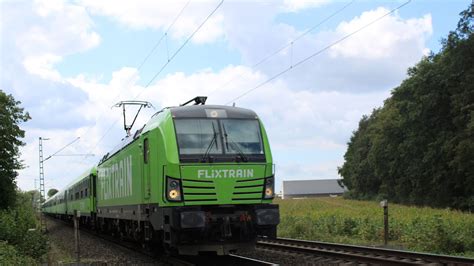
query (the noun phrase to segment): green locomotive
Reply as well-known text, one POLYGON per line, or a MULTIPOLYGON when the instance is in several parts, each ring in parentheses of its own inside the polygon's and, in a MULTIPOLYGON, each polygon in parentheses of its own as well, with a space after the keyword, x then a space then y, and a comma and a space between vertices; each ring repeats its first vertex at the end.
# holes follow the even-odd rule
MULTIPOLYGON (((168 250, 183 254, 196 254, 203 251, 211 251, 226 254, 234 250, 252 248, 257 236, 275 237, 279 218, 278 205, 271 204, 274 196, 274 169, 268 140, 262 123, 253 111, 237 107, 204 105, 205 97, 196 97, 196 105, 165 108, 154 115, 145 126, 133 135, 123 139, 122 143, 103 157, 97 166, 97 176, 93 169, 85 175, 83 189, 88 189, 86 204, 91 209, 83 208, 90 217, 89 223, 99 230, 117 234, 122 237, 155 245, 162 245, 168 250)), ((66 203, 67 215, 71 215, 71 211, 82 206, 66 203)), ((65 191, 67 199, 70 188, 65 191)), ((45 212, 52 211, 46 207, 45 212)))

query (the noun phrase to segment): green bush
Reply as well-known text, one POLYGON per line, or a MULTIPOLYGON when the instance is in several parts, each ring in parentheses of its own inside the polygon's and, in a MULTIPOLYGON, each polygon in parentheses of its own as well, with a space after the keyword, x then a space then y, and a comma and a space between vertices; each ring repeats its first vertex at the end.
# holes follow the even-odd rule
MULTIPOLYGON (((43 259, 48 250, 47 238, 41 231, 37 230, 38 224, 29 198, 27 193, 18 192, 17 201, 15 207, 5 210, 0 210, 0 241, 2 241, 2 256, 8 256, 4 259, 11 259, 14 263, 16 258, 21 258, 33 259, 39 262, 43 259)), ((9 265, 9 263, 5 263, 0 259, 0 265, 9 265)))
POLYGON ((18 247, 18 248, 22 253, 34 258, 42 258, 48 251, 47 239, 46 236, 40 231, 36 230, 34 231, 27 231, 18 247))
POLYGON ((0 261, 1 265, 36 265, 37 263, 33 258, 21 254, 16 250, 14 246, 10 245, 5 241, 0 240, 0 261))
POLYGON ((29 230, 27 229, 36 228, 36 221, 33 213, 28 210, 18 207, 17 208, 0 211, 0 239, 5 240, 13 244, 19 244, 29 230))

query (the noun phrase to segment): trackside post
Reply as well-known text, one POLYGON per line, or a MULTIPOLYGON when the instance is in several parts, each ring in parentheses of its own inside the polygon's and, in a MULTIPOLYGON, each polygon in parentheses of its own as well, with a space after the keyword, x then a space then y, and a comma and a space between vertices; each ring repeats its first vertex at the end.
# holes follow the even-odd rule
POLYGON ((383 207, 384 213, 384 245, 387 246, 388 242, 388 236, 389 232, 388 227, 388 201, 386 200, 384 200, 380 202, 380 206, 383 207))
POLYGON ((74 230, 75 244, 76 262, 79 263, 80 261, 80 248, 79 244, 80 238, 79 229, 79 225, 80 211, 74 210, 73 220, 74 224, 74 230))

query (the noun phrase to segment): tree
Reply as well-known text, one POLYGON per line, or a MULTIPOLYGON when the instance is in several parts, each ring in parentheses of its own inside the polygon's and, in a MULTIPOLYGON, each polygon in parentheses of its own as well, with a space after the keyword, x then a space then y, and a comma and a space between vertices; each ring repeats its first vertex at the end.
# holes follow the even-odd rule
POLYGON ((408 78, 398 87, 393 90, 391 97, 384 102, 384 106, 373 111, 369 117, 365 116, 361 119, 358 129, 351 138, 346 152, 344 165, 339 168, 339 173, 343 178, 342 182, 350 191, 350 196, 357 198, 387 198, 392 201, 397 202, 438 207, 451 207, 467 210, 474 210, 474 34, 474 3, 469 8, 461 13, 461 17, 456 30, 449 33, 447 39, 442 41, 443 47, 439 53, 430 55, 408 70, 408 78))
POLYGON ((47 194, 49 198, 50 197, 51 197, 55 195, 58 191, 57 189, 53 188, 51 190, 50 188, 47 194))
POLYGON ((20 107, 21 102, 15 100, 12 95, 7 95, 0 89, 0 209, 4 209, 10 207, 15 203, 16 193, 16 184, 15 180, 18 174, 16 171, 22 168, 22 163, 19 159, 20 154, 19 147, 25 145, 20 139, 24 137, 25 133, 19 126, 20 123, 25 122, 30 119, 28 112, 25 112, 23 108, 20 107))

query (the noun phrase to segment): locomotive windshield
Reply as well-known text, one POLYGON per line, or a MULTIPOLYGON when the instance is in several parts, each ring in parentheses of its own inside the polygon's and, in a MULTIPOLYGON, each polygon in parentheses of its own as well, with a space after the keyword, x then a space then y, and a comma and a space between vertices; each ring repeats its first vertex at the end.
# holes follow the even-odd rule
POLYGON ((209 149, 209 153, 213 154, 216 153, 222 153, 222 148, 221 139, 217 136, 219 128, 217 120, 205 119, 181 119, 179 120, 175 120, 175 124, 179 149, 180 154, 187 155, 195 155, 204 154, 209 149))
POLYGON ((228 119, 222 119, 221 123, 223 135, 225 152, 232 154, 240 153, 249 154, 263 154, 263 149, 262 145, 259 125, 257 120, 250 120, 228 119))
POLYGON ((242 161, 263 161, 265 160, 260 127, 258 120, 252 119, 174 119, 180 156, 181 161, 207 161, 211 162, 242 161))

